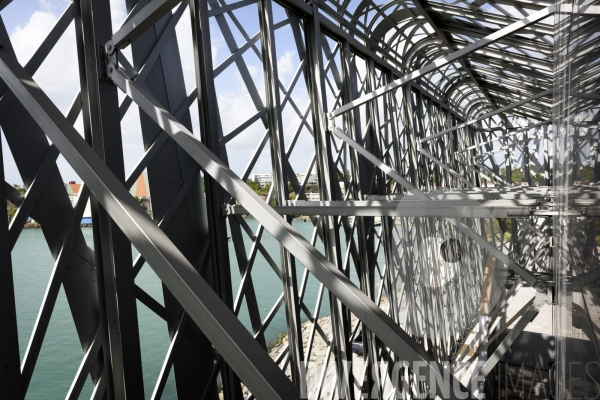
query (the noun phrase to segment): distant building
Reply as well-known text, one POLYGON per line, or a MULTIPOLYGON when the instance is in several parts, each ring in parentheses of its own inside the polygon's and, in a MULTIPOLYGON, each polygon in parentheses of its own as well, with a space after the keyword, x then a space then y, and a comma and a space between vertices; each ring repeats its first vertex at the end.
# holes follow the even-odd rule
POLYGON ((78 196, 81 189, 82 184, 76 183, 76 181, 70 181, 67 183, 65 183, 65 187, 67 191, 67 193, 72 204, 74 204, 74 203, 78 196))
MULTIPOLYGON (((259 184, 263 188, 268 185, 272 185, 273 181, 273 174, 252 174, 251 179, 259 184)), ((307 181, 307 185, 314 185, 318 183, 317 174, 310 174, 307 181)), ((301 184, 304 180, 307 174, 301 173, 296 175, 296 177, 301 184)))
POLYGON ((141 200, 143 208, 150 214, 152 214, 152 208, 149 187, 147 173, 142 173, 131 187, 130 192, 133 196, 137 197, 141 200))
POLYGON ((484 180, 485 181, 481 181, 481 183, 480 187, 488 187, 493 188, 497 186, 492 181, 488 181, 484 180))
POLYGON ((310 193, 306 193, 307 201, 320 201, 320 194, 317 192, 314 192, 310 193))
MULTIPOLYGON (((318 180, 317 178, 317 174, 310 174, 307 181, 307 185, 312 185, 317 184, 318 180)), ((302 173, 298 174, 296 174, 296 176, 299 182, 302 183, 304 180, 306 176, 306 174, 302 173)))
POLYGON ((260 184, 261 188, 263 188, 268 185, 271 185, 273 182, 273 175, 271 174, 252 174, 252 180, 260 184))
MULTIPOLYGON (((136 181, 130 190, 130 192, 133 196, 137 196, 141 201, 143 206, 147 212, 151 214, 151 204, 147 180, 147 174, 143 173, 136 181)), ((80 193, 83 184, 75 181, 70 181, 64 185, 72 205, 74 206, 80 193)), ((91 204, 89 199, 88 199, 81 221, 81 225, 91 225, 92 221, 91 204)))
MULTIPOLYGON (((74 206, 80 193, 82 187, 82 183, 76 183, 76 181, 70 181, 67 183, 65 183, 65 187, 70 200, 72 205, 74 206)), ((89 198, 88 200, 85 209, 83 213, 81 221, 81 225, 91 225, 92 221, 91 204, 89 198)))

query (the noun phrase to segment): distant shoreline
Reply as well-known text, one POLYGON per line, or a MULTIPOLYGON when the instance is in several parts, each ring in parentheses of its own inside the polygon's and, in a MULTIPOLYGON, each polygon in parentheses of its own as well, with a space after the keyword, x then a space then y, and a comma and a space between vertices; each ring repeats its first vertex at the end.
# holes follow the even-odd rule
MULTIPOLYGON (((30 222, 32 223, 27 223, 24 225, 24 229, 37 229, 41 228, 41 225, 39 223, 35 222, 30 222)), ((92 227, 92 224, 81 224, 80 227, 92 227)))

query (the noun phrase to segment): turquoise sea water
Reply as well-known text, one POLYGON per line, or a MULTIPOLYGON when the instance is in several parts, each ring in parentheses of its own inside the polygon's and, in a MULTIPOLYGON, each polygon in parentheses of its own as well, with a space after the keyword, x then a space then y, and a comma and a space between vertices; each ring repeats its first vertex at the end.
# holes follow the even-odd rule
MULTIPOLYGON (((67 393, 83 356, 65 294, 61 289, 27 395, 27 399, 63 399, 67 393)), ((12 253, 21 358, 24 355, 51 272, 54 262, 40 229, 24 229, 12 253)), ((146 399, 150 397, 168 347, 169 341, 166 323, 138 301, 138 313, 146 399)), ((259 252, 252 273, 261 318, 264 319, 282 292, 281 281, 259 252)), ((162 285, 147 263, 136 278, 136 284, 162 304, 162 285)), ((280 308, 265 334, 268 342, 286 330, 284 306, 280 308)), ((320 283, 310 275, 304 301, 312 314, 314 310, 320 283)), ((272 258, 279 264, 279 243, 266 231, 261 242, 272 258)), ((312 223, 295 220, 293 226, 309 241, 313 233, 312 223)), ((175 381, 171 374, 162 399, 176 399, 175 381)), ((234 295, 239 285, 240 277, 237 265, 233 262, 231 271, 234 295)), ((245 302, 238 317, 246 327, 250 326, 245 302)), ((325 294, 319 317, 329 316, 329 304, 325 294)), ((89 398, 93 388, 89 378, 80 398, 89 398)), ((92 228, 81 228, 90 247, 93 243, 92 228)), ((248 225, 255 231, 258 225, 256 220, 247 218, 248 225)), ((298 264, 297 269, 299 282, 305 269, 298 264)), ((246 249, 250 251, 251 241, 244 237, 246 249)), ((230 245, 230 258, 235 261, 235 255, 230 245)), ((319 242, 316 247, 322 252, 322 246, 319 242)), ((138 255, 134 247, 134 258, 138 255)))

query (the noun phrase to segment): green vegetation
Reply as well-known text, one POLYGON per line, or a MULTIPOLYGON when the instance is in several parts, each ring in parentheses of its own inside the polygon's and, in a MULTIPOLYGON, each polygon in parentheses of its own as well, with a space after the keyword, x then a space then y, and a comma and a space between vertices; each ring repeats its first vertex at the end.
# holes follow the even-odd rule
POLYGON ((511 237, 510 226, 511 228, 511 219, 510 218, 506 219, 502 219, 502 225, 499 219, 493 219, 492 221, 493 229, 493 233, 486 223, 487 238, 488 242, 492 243, 492 234, 495 238, 496 242, 500 242, 503 236, 503 242, 506 243, 510 241, 511 237))
POLYGON ((583 183, 587 183, 594 182, 594 168, 590 165, 584 165, 578 170, 574 178, 574 180, 580 181, 583 183))
POLYGON ((305 193, 318 193, 319 189, 318 185, 316 184, 312 185, 307 185, 305 189, 305 193))
MULTIPOLYGON (((511 176, 511 182, 515 185, 519 185, 523 181, 529 181, 525 175, 522 175, 522 170, 520 166, 516 168, 512 169, 511 176)), ((504 181, 508 181, 507 176, 506 168, 500 168, 500 175, 504 181)), ((542 173, 536 172, 534 181, 536 185, 542 178, 542 173)), ((531 174, 534 170, 534 166, 530 165, 529 169, 531 174)))
POLYGON ((583 233, 583 236, 586 240, 587 241, 589 237, 590 229, 593 228, 592 232, 590 232, 594 235, 594 239, 596 246, 600 246, 600 233, 600 220, 597 220, 593 221, 593 220, 589 222, 589 223, 583 230, 582 235, 583 233), (589 225, 593 223, 593 227, 589 225))
POLYGON ((344 175, 342 175, 342 172, 338 170, 336 172, 338 181, 344 181, 349 182, 351 178, 351 175, 349 171, 345 170, 344 171, 344 175), (344 176, 345 174, 345 178, 344 180, 344 176))
POLYGON ((287 338, 287 334, 285 332, 283 333, 279 333, 276 338, 275 338, 272 340, 267 342, 267 351, 269 351, 273 349, 275 347, 279 345, 287 338))
MULTIPOLYGON (((7 200, 6 202, 7 210, 8 221, 9 225, 10 223, 14 217, 18 209, 19 208, 7 200)), ((24 195, 26 192, 26 188, 18 185, 14 184, 15 189, 20 193, 24 195)))
POLYGON ((16 215, 17 208, 14 204, 10 203, 7 199, 7 209, 8 221, 9 225, 10 223, 14 217, 15 213, 16 215))
MULTIPOLYGON (((581 183, 582 184, 588 184, 596 181, 595 176, 594 167, 588 163, 579 167, 579 169, 574 173, 573 180, 581 183)), ((521 167, 511 169, 511 181, 513 185, 519 185, 523 181, 528 181, 527 177, 524 175, 521 167)), ((504 181, 508 181, 507 171, 505 167, 500 169, 500 175, 504 181)), ((535 184, 539 183, 543 176, 540 172, 536 172, 534 179, 535 184)), ((531 163, 529 169, 532 175, 535 168, 531 163)))
POLYGON ((265 186, 266 187, 262 188, 259 183, 253 180, 247 180, 246 182, 249 187, 257 194, 260 196, 267 196, 270 189, 270 184, 265 185, 265 186))

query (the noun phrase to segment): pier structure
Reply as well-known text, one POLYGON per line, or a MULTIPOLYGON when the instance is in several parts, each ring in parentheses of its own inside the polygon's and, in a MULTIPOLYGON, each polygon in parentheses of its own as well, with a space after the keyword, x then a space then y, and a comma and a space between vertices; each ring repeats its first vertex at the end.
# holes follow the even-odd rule
MULTIPOLYGON (((28 61, 18 60, 7 29, 0 23, 0 125, 6 145, 0 166, 13 159, 27 191, 23 195, 7 182, 3 197, 19 208, 6 229, 0 229, 0 399, 25 399, 60 290, 64 290, 82 350, 81 363, 65 397, 74 400, 91 379, 94 399, 160 399, 171 376, 179 399, 420 398, 504 398, 505 390, 497 384, 517 365, 539 372, 555 399, 591 396, 598 392, 600 348, 599 224, 600 6, 597 1, 499 0, 456 1, 424 0, 189 0, 125 0, 127 18, 115 27, 109 0, 72 0, 28 61), (19 342, 11 253, 29 216, 39 223, 55 263, 26 349, 19 342), (77 55, 78 89, 68 110, 61 110, 36 81, 36 72, 67 35, 77 55), (145 390, 138 307, 146 307, 162 319, 169 338, 168 349, 151 393, 145 390), (255 268, 271 268, 280 294, 267 308, 259 304, 255 268), (139 128, 144 154, 129 168, 123 138, 128 132, 127 117, 139 128), (57 162, 63 158, 84 183, 72 205, 57 162), (141 269, 151 269, 162 282, 162 298, 154 298, 135 283, 141 269), (276 315, 285 315, 285 340, 271 353, 265 334, 276 315), (152 216, 129 193, 142 173, 146 173, 152 216), (272 180, 265 200, 247 185, 250 175, 269 172, 272 180), (86 243, 79 222, 90 199, 94 245, 86 243), (233 97, 244 105, 233 109, 224 96, 234 81, 243 86, 233 97), (312 223, 313 236, 303 237, 293 225, 312 223), (263 244, 267 237, 279 242, 278 252, 269 252, 263 244), (318 197, 305 188, 316 174, 318 197), (316 285, 316 298, 308 301, 309 286, 316 285), (259 223, 254 231, 244 216, 251 216, 259 223), (308 222, 293 221, 296 215, 308 216, 308 222), (266 159, 271 171, 257 169, 266 159), (546 323, 546 332, 529 328, 546 323), (247 310, 247 324, 238 317, 247 310)), ((6 9, 21 0, 1 0, 0 17, 6 9)))

